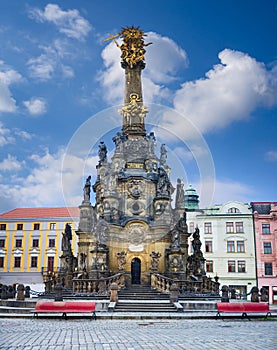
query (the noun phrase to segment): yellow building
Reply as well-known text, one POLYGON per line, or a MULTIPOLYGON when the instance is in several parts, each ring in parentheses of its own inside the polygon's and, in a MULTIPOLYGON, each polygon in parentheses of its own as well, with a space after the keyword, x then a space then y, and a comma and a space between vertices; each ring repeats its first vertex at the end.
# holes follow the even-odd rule
MULTIPOLYGON (((0 283, 10 285, 17 283, 22 283, 26 285, 30 285, 33 290, 44 290, 42 275, 42 270, 54 270, 58 268, 60 262, 62 233, 64 230, 66 223, 70 224, 74 233, 77 228, 79 219, 79 208, 73 207, 68 208, 64 207, 56 208, 17 208, 0 215, 0 283)), ((73 235, 72 240, 73 253, 77 253, 77 246, 76 235, 73 235)))

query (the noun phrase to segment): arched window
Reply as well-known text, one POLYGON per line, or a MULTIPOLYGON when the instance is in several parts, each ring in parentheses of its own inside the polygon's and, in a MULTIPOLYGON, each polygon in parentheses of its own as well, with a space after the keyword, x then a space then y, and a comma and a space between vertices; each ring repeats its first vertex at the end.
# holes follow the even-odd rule
POLYGON ((238 208, 234 207, 228 209, 228 213, 240 213, 240 210, 238 208))

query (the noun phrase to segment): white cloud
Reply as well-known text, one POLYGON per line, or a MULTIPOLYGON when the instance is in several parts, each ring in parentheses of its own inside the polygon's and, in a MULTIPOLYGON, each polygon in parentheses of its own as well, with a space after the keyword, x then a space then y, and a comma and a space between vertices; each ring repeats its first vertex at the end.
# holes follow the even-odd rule
POLYGON ((35 116, 40 115, 46 113, 47 109, 46 106, 46 102, 44 98, 36 98, 34 97, 27 101, 23 101, 24 106, 25 106, 30 114, 35 116))
POLYGON ((19 136, 22 140, 31 140, 33 137, 33 135, 23 130, 15 129, 15 132, 14 130, 15 135, 19 136))
POLYGON ((9 153, 7 158, 6 158, 1 162, 0 163, 0 167, 1 171, 17 172, 17 171, 21 170, 22 166, 25 163, 23 162, 19 162, 16 157, 12 156, 9 153))
MULTIPOLYGON (((216 204, 223 204, 233 200, 238 201, 244 203, 249 203, 255 194, 255 190, 253 188, 246 184, 231 180, 232 179, 226 179, 222 180, 216 179, 215 183, 211 183, 211 185, 215 185, 214 195, 212 199, 209 198, 209 201, 206 200, 207 198, 204 193, 199 193, 198 191, 200 202, 200 207, 204 208, 216 204)), ((194 188, 198 189, 200 188, 199 184, 195 184, 194 188)), ((201 188, 210 186, 207 182, 205 187, 203 183, 201 188)))
MULTIPOLYGON (((161 102, 162 99, 170 97, 170 90, 164 85, 169 84, 177 79, 177 73, 180 68, 185 68, 187 65, 187 59, 185 51, 179 47, 173 40, 153 32, 150 32, 146 38, 145 43, 152 42, 153 44, 147 47, 146 60, 146 67, 142 75, 143 90, 145 103, 157 102, 161 102)), ((111 41, 102 51, 102 57, 105 68, 99 74, 98 79, 105 91, 104 97, 109 104, 119 104, 123 102, 122 100, 124 92, 124 71, 120 65, 120 57, 121 53, 119 48, 111 41)))
MULTIPOLYGON (((95 167, 98 161, 98 157, 91 157, 86 160, 73 156, 67 155, 67 162, 63 165, 64 149, 60 149, 56 154, 51 154, 47 149, 44 154, 33 154, 26 163, 25 169, 28 164, 29 174, 24 177, 13 177, 12 181, 7 184, 0 183, 1 203, 7 202, 10 208, 15 207, 34 206, 63 206, 61 205, 77 206, 81 203, 83 194, 82 191, 84 180, 84 173, 87 177, 87 170, 93 169, 93 174, 95 174, 95 167)), ((9 160, 4 163, 10 164, 10 168, 18 166, 18 171, 20 164, 16 165, 17 160, 10 156, 9 160)), ((7 210, 7 208, 2 208, 2 210, 7 210)))
POLYGON ((14 137, 11 135, 11 131, 9 129, 5 128, 2 122, 0 122, 0 147, 5 145, 14 143, 15 141, 14 137))
POLYGON ((63 65, 62 63, 61 68, 62 72, 64 77, 69 78, 70 78, 74 77, 75 73, 74 75, 74 70, 69 66, 63 65))
POLYGON ((276 88, 277 71, 276 67, 269 71, 263 63, 258 62, 253 58, 246 54, 241 52, 226 49, 219 53, 220 64, 214 66, 213 69, 207 72, 205 79, 201 79, 191 82, 184 83, 181 88, 176 92, 174 100, 174 106, 184 117, 189 119, 203 132, 222 128, 237 120, 243 120, 248 119, 253 110, 262 105, 272 105, 277 103, 277 86, 276 88))
POLYGON ((45 54, 41 54, 41 55, 35 58, 32 58, 28 60, 27 64, 29 68, 30 72, 30 74, 33 78, 37 78, 40 80, 48 80, 52 78, 54 71, 56 67, 56 61, 53 57, 49 57, 49 56, 45 54))
POLYGON ((5 65, 3 61, 0 61, 0 113, 3 112, 10 112, 10 113, 15 111, 17 107, 16 104, 16 100, 14 99, 10 90, 10 85, 19 82, 22 78, 22 77, 19 73, 12 69, 11 69, 5 65))
POLYGON ((60 40, 54 40, 53 45, 47 46, 40 46, 40 48, 43 52, 40 56, 31 58, 28 60, 27 65, 29 69, 31 77, 44 81, 51 79, 57 74, 61 74, 65 78, 71 78, 75 75, 72 67, 63 63, 65 57, 70 57, 74 55, 68 51, 66 43, 65 43, 60 40))
POLYGON ((274 162, 275 161, 277 161, 277 151, 272 150, 267 152, 266 151, 265 158, 266 160, 274 162))
POLYGON ((37 8, 31 9, 29 13, 30 17, 40 22, 48 22, 52 23, 56 25, 60 33, 64 34, 68 37, 80 40, 84 39, 92 28, 89 22, 79 14, 79 11, 75 9, 71 10, 63 11, 58 5, 54 4, 47 4, 43 11, 37 8))
POLYGON ((153 82, 158 83, 169 83, 177 79, 177 74, 180 68, 183 69, 187 68, 188 64, 187 56, 185 51, 181 48, 171 39, 167 37, 158 34, 154 32, 148 32, 145 43, 152 42, 153 44, 147 47, 145 56, 146 64, 145 75, 150 77, 153 82))

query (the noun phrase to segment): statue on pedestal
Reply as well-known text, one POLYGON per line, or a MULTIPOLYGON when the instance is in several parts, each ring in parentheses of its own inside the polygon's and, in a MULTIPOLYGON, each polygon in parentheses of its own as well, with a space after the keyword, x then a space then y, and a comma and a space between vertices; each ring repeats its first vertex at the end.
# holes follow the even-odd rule
POLYGON ((162 253, 152 251, 152 253, 150 255, 151 259, 152 257, 151 263, 151 265, 150 270, 151 268, 152 272, 154 272, 158 270, 159 260, 162 255, 160 254, 162 253))
POLYGON ((106 162, 107 158, 107 149, 105 143, 102 141, 101 140, 99 147, 98 155, 99 157, 99 164, 101 164, 105 162, 106 162))
POLYGON ((119 271, 124 271, 124 266, 126 263, 126 252, 122 251, 118 253, 117 254, 117 260, 119 271))
POLYGON ((71 226, 67 223, 65 227, 64 233, 62 233, 62 247, 63 255, 72 255, 72 250, 71 246, 72 234, 71 226))
POLYGON ((83 202, 88 202, 89 204, 90 200, 91 184, 91 176, 89 176, 86 180, 86 182, 83 190, 84 194, 84 198, 83 202))

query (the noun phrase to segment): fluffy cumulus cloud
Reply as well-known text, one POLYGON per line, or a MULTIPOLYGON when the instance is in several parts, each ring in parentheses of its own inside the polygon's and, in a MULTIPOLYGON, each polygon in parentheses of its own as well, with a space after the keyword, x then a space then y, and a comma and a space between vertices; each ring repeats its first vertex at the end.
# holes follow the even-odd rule
POLYGON ((47 22, 52 23, 57 26, 60 33, 62 33, 68 37, 80 40, 84 39, 88 34, 92 28, 89 22, 84 18, 80 14, 78 10, 74 9, 65 11, 60 8, 58 4, 47 4, 43 10, 37 9, 39 8, 34 8, 29 11, 29 16, 39 22, 47 22))
POLYGON ((277 71, 276 67, 268 71, 263 63, 258 62, 247 54, 232 50, 226 49, 219 53, 220 64, 214 66, 211 70, 206 73, 206 77, 192 82, 184 83, 180 89, 175 93, 174 102, 174 107, 178 111, 186 118, 192 121, 202 132, 206 132, 215 129, 223 128, 234 121, 248 119, 252 111, 262 105, 270 106, 277 103, 277 71))
POLYGON ((15 141, 15 139, 10 130, 4 126, 2 122, 0 122, 0 147, 2 147, 8 144, 13 144, 15 141))
POLYGON ((0 61, 0 113, 3 112, 14 112, 16 109, 16 101, 12 95, 10 88, 10 84, 11 85, 18 82, 22 79, 22 76, 16 71, 6 66, 3 61, 0 61))
MULTIPOLYGON (((72 206, 77 206, 81 203, 82 197, 82 188, 84 180, 84 171, 95 169, 99 157, 91 157, 85 160, 81 157, 67 155, 67 161, 65 165, 63 161, 65 153, 65 151, 62 147, 57 153, 52 154, 47 150, 42 154, 33 154, 24 164, 25 168, 30 172, 26 176, 14 175, 9 183, 2 182, 0 185, 1 200, 0 201, 0 210, 3 211, 11 209, 15 207, 34 206, 61 206, 65 205, 72 206)), ((23 164, 19 162, 15 157, 9 156, 1 163, 2 171, 19 171, 23 164)))
MULTIPOLYGON (((186 68, 188 63, 185 51, 178 46, 173 40, 153 32, 149 32, 145 40, 146 43, 151 42, 154 44, 147 47, 146 60, 146 67, 143 73, 142 81, 143 85, 144 99, 146 103, 159 102, 164 98, 170 98, 170 90, 164 85, 170 85, 170 83, 176 81, 178 72, 180 68, 186 68)), ((122 103, 122 99, 124 90, 124 72, 120 65, 120 49, 112 42, 106 46, 102 52, 102 56, 104 64, 104 69, 99 74, 98 78, 102 86, 105 90, 105 99, 110 104, 117 104, 122 103)))
POLYGON ((1 171, 8 172, 16 172, 20 170, 24 164, 24 162, 19 162, 16 157, 9 154, 8 154, 7 158, 6 158, 1 162, 0 163, 0 167, 1 171))
POLYGON ((46 113, 47 109, 46 107, 46 103, 45 99, 36 97, 38 98, 36 98, 34 97, 29 100, 25 101, 23 101, 23 103, 26 108, 31 115, 36 116, 46 113))
POLYGON ((64 60, 71 57, 73 54, 66 43, 59 40, 54 40, 53 44, 48 46, 39 46, 42 51, 40 56, 30 58, 27 63, 28 68, 30 73, 30 76, 37 79, 42 81, 46 81, 54 77, 54 75, 60 74, 64 78, 72 78, 74 75, 74 70, 69 65, 64 63, 64 60))

